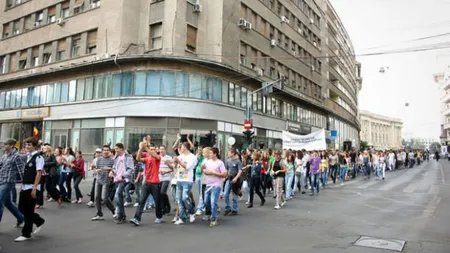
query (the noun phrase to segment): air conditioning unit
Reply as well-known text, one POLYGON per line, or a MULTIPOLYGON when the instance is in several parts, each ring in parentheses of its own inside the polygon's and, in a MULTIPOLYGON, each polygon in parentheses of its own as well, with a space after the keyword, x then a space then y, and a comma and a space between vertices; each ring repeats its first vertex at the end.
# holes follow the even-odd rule
POLYGON ((302 35, 303 35, 303 30, 299 28, 297 28, 298 33, 302 35))
POLYGON ((97 7, 97 4, 95 2, 90 4, 92 5, 90 6, 91 8, 92 9, 97 7))
POLYGON ((195 3, 197 4, 194 4, 194 12, 201 12, 202 11, 202 7, 199 3, 195 3))
POLYGON ((290 20, 284 16, 281 16, 281 23, 285 23, 289 24, 290 22, 290 20))
POLYGON ((238 26, 242 28, 243 29, 248 30, 252 29, 252 24, 244 19, 242 17, 240 20, 239 18, 238 25, 238 26))
POLYGON ((99 56, 95 56, 94 55, 93 60, 96 61, 100 60, 100 57, 99 56))
POLYGON ((292 55, 295 56, 297 55, 296 51, 292 50, 292 55))
POLYGON ((315 70, 315 66, 311 66, 311 71, 314 72, 315 70))
POLYGON ((317 46, 317 44, 314 40, 313 44, 316 48, 317 46))
POLYGON ((263 76, 263 70, 261 68, 255 67, 254 69, 258 76, 263 76))
POLYGON ((275 41, 273 38, 270 42, 270 43, 272 47, 276 47, 277 45, 276 39, 275 41))
POLYGON ((60 26, 64 25, 66 21, 62 18, 58 18, 57 21, 56 21, 59 26, 60 26))
POLYGON ((110 54, 106 53, 103 55, 103 59, 110 58, 110 54))
POLYGON ((310 18, 309 22, 310 24, 314 24, 314 19, 310 18))

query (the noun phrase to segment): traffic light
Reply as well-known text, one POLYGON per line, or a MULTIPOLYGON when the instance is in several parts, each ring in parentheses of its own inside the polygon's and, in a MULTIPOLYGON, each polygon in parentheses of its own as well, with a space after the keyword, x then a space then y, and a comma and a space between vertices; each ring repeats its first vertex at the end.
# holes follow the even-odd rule
POLYGON ((249 130, 247 130, 243 132, 244 136, 248 142, 250 144, 251 144, 254 137, 254 132, 249 130))

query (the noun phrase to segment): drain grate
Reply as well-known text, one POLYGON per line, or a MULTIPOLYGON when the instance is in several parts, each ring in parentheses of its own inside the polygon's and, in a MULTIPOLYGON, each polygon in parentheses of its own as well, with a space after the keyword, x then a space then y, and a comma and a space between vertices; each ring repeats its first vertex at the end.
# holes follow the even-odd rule
POLYGON ((402 251, 406 242, 401 240, 386 239, 371 237, 361 236, 354 244, 354 245, 364 247, 368 247, 372 248, 383 249, 400 252, 402 251))

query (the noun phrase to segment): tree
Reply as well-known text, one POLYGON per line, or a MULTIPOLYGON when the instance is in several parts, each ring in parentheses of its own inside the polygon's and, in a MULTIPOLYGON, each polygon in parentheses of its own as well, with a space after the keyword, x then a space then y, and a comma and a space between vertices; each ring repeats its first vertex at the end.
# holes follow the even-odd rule
POLYGON ((440 154, 441 150, 441 144, 437 142, 433 142, 435 143, 431 143, 429 149, 430 152, 432 153, 439 152, 440 154))
POLYGON ((369 149, 368 142, 366 141, 360 141, 360 146, 361 150, 368 150, 369 149))

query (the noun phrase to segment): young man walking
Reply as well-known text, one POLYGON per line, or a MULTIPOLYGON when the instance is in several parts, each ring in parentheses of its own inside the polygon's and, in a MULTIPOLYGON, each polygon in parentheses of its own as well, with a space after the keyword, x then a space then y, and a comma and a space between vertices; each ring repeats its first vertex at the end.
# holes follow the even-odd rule
POLYGON ((33 234, 39 233, 45 221, 39 214, 35 213, 35 208, 37 197, 41 188, 40 182, 43 168, 44 168, 44 159, 37 150, 38 144, 38 140, 33 137, 24 140, 27 153, 27 157, 23 177, 23 183, 19 198, 19 210, 24 216, 25 223, 22 231, 22 235, 14 240, 17 242, 22 242, 31 239, 32 228, 34 223, 37 227, 33 234))
POLYGON ((17 220, 16 227, 20 227, 24 221, 24 217, 15 204, 12 200, 12 192, 16 184, 16 180, 22 179, 24 171, 25 164, 23 160, 15 149, 16 140, 12 139, 8 139, 4 141, 4 150, 5 154, 0 158, 0 221, 1 223, 4 207, 5 207, 14 215, 17 220))

